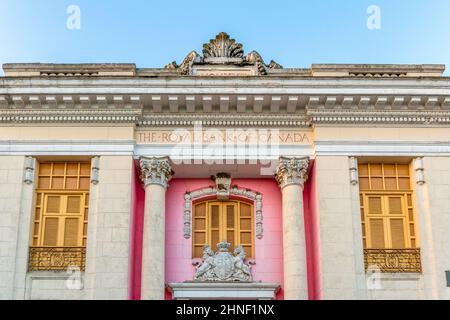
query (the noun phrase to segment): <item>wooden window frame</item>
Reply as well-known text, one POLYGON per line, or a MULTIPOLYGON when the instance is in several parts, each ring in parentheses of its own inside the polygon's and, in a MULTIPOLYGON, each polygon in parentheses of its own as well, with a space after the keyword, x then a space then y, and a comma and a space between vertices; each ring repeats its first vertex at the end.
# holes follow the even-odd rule
MULTIPOLYGON (((219 242, 227 238, 227 232, 232 231, 234 232, 234 239, 233 244, 251 248, 251 252, 246 251, 246 255, 250 258, 254 259, 255 255, 255 242, 254 238, 255 234, 254 219, 254 204, 248 201, 238 200, 233 200, 223 201, 212 199, 214 200, 201 200, 193 203, 193 229, 192 252, 192 258, 200 258, 199 256, 195 256, 196 248, 202 248, 205 244, 209 244, 214 251, 216 250, 216 244, 212 244, 212 231, 219 231, 219 242), (219 227, 213 230, 211 226, 212 214, 212 206, 219 206, 219 227), (226 224, 227 214, 227 206, 231 205, 234 206, 234 226, 229 228, 226 224), (241 211, 241 203, 250 206, 250 217, 242 216, 241 211), (205 203, 205 217, 196 215, 197 206, 201 205, 205 203), (240 241, 242 233, 250 233, 251 243, 242 243, 240 241), (196 233, 203 233, 205 238, 206 243, 196 243, 196 233), (251 229, 241 229, 241 220, 250 220, 251 229), (205 229, 196 229, 197 224, 197 220, 205 220, 205 229)), ((234 250, 234 247, 229 249, 234 250)))
MULTIPOLYGON (((418 247, 419 241, 419 236, 417 228, 417 220, 416 211, 414 207, 414 193, 411 187, 412 183, 411 178, 411 169, 410 164, 396 163, 369 163, 359 163, 359 175, 360 181, 365 178, 364 184, 367 188, 360 186, 360 210, 365 268, 375 265, 379 268, 381 272, 406 272, 421 273, 420 248, 418 247), (374 246, 371 232, 370 219, 382 219, 384 247, 374 246), (392 227, 391 221, 395 219, 403 219, 403 247, 393 245, 392 227), (380 207, 381 211, 378 213, 369 213, 369 197, 375 197, 380 198, 380 207), (398 197, 401 199, 401 213, 392 213, 389 207, 390 198, 395 198, 398 197), (387 175, 384 167, 395 165, 395 175, 387 175), (390 179, 392 181, 395 176, 395 188, 388 188, 385 180, 390 179), (381 166, 381 174, 372 174, 372 166, 381 166), (408 188, 401 188, 400 179, 409 179, 408 188), (382 188, 374 188, 372 178, 380 180, 382 188), (407 174, 399 174, 399 165, 408 167, 407 174), (367 174, 361 174, 361 167, 365 165, 367 174)), ((390 187, 394 185, 390 183, 390 187)))
POLYGON ((84 270, 87 238, 88 214, 89 206, 91 163, 88 161, 51 161, 39 163, 38 172, 37 188, 35 192, 36 198, 33 217, 33 224, 30 248, 29 270, 65 270, 68 266, 77 265, 84 270), (46 218, 58 218, 58 226, 55 245, 46 245, 45 238, 46 218), (72 218, 78 219, 78 227, 75 243, 66 246, 66 220, 72 218), (60 196, 59 208, 58 212, 46 212, 48 198, 52 196, 60 196), (67 212, 68 208, 67 205, 68 201, 71 196, 80 197, 80 208, 79 212, 67 212), (53 184, 54 178, 62 179, 62 188, 56 189, 53 184), (55 173, 54 169, 56 165, 64 168, 63 173, 55 173), (76 164, 76 172, 69 172, 69 168, 73 170, 76 164), (46 172, 42 172, 42 166, 46 166, 46 172), (83 189, 81 183, 82 179, 88 180, 83 182, 83 189), (43 183, 39 179, 48 179, 43 183), (53 261, 58 261, 58 264, 54 264, 53 261), (68 184, 70 178, 72 183, 68 184), (76 178, 76 189, 74 184, 76 178))
POLYGON ((362 220, 364 247, 370 249, 399 249, 416 248, 418 243, 416 225, 414 218, 414 209, 412 203, 408 204, 408 197, 412 198, 412 192, 378 192, 374 191, 372 192, 367 192, 361 193, 362 203, 360 208, 363 213, 362 220), (370 228, 369 219, 382 219, 383 221, 384 239, 385 247, 381 248, 373 247, 372 242, 370 228), (390 219, 403 219, 404 241, 404 248, 396 248, 392 246, 392 237, 390 225, 390 219), (401 198, 402 214, 393 214, 388 212, 388 202, 390 197, 397 197, 397 196, 401 198), (373 196, 381 198, 382 209, 380 214, 375 215, 369 213, 368 199, 373 196), (413 219, 409 216, 410 210, 412 211, 413 219))

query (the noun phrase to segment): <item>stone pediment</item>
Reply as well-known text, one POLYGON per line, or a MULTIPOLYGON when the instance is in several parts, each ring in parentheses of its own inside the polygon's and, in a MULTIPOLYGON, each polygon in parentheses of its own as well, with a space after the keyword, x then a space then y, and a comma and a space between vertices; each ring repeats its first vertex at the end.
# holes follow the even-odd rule
POLYGON ((258 52, 253 51, 244 56, 243 44, 238 43, 225 32, 221 32, 213 39, 203 45, 202 56, 195 51, 191 51, 179 66, 175 61, 165 66, 166 69, 176 69, 180 75, 215 76, 254 76, 267 74, 268 69, 280 69, 283 67, 272 60, 269 64, 266 64, 258 52))

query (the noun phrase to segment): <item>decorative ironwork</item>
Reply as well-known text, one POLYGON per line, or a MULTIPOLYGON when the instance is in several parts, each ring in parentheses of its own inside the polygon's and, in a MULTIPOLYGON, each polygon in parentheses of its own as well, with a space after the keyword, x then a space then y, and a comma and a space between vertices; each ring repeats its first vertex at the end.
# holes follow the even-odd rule
POLYGON ((366 270, 370 267, 377 267, 381 272, 388 273, 421 273, 422 271, 421 264, 420 249, 416 248, 412 249, 364 249, 364 261, 366 270))
POLYGON ((29 271, 50 271, 67 270, 68 267, 75 266, 79 267, 81 272, 85 270, 86 248, 84 247, 30 247, 29 256, 29 271))

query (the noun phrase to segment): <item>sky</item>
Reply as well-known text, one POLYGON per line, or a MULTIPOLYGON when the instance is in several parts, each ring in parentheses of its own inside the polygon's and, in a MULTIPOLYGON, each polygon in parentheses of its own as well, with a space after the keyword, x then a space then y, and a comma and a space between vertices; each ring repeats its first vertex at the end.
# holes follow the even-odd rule
POLYGON ((245 1, 227 0, 223 1, 85 0, 0 0, 0 64, 33 62, 52 63, 136 63, 137 67, 162 67, 175 59, 179 64, 192 49, 201 53, 202 45, 223 30, 244 45, 245 52, 258 51, 267 63, 272 59, 284 66, 306 68, 315 63, 374 63, 415 64, 436 63, 450 65, 450 0, 309 0, 245 1), (70 5, 80 9, 79 21, 73 11, 67 12, 70 5), (369 10, 369 6, 376 6, 379 13, 369 10), (74 21, 79 23, 79 29, 74 21))

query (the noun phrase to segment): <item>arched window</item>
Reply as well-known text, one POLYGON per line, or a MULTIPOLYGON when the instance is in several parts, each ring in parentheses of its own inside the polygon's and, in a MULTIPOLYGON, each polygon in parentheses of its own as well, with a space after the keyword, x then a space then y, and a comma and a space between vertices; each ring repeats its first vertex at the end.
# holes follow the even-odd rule
POLYGON ((193 207, 193 258, 202 258, 203 246, 208 243, 215 251, 217 243, 225 240, 231 244, 230 250, 234 250, 237 245, 242 245, 245 250, 247 257, 254 258, 254 240, 253 205, 247 202, 234 200, 224 201, 211 200, 195 203, 193 207))

